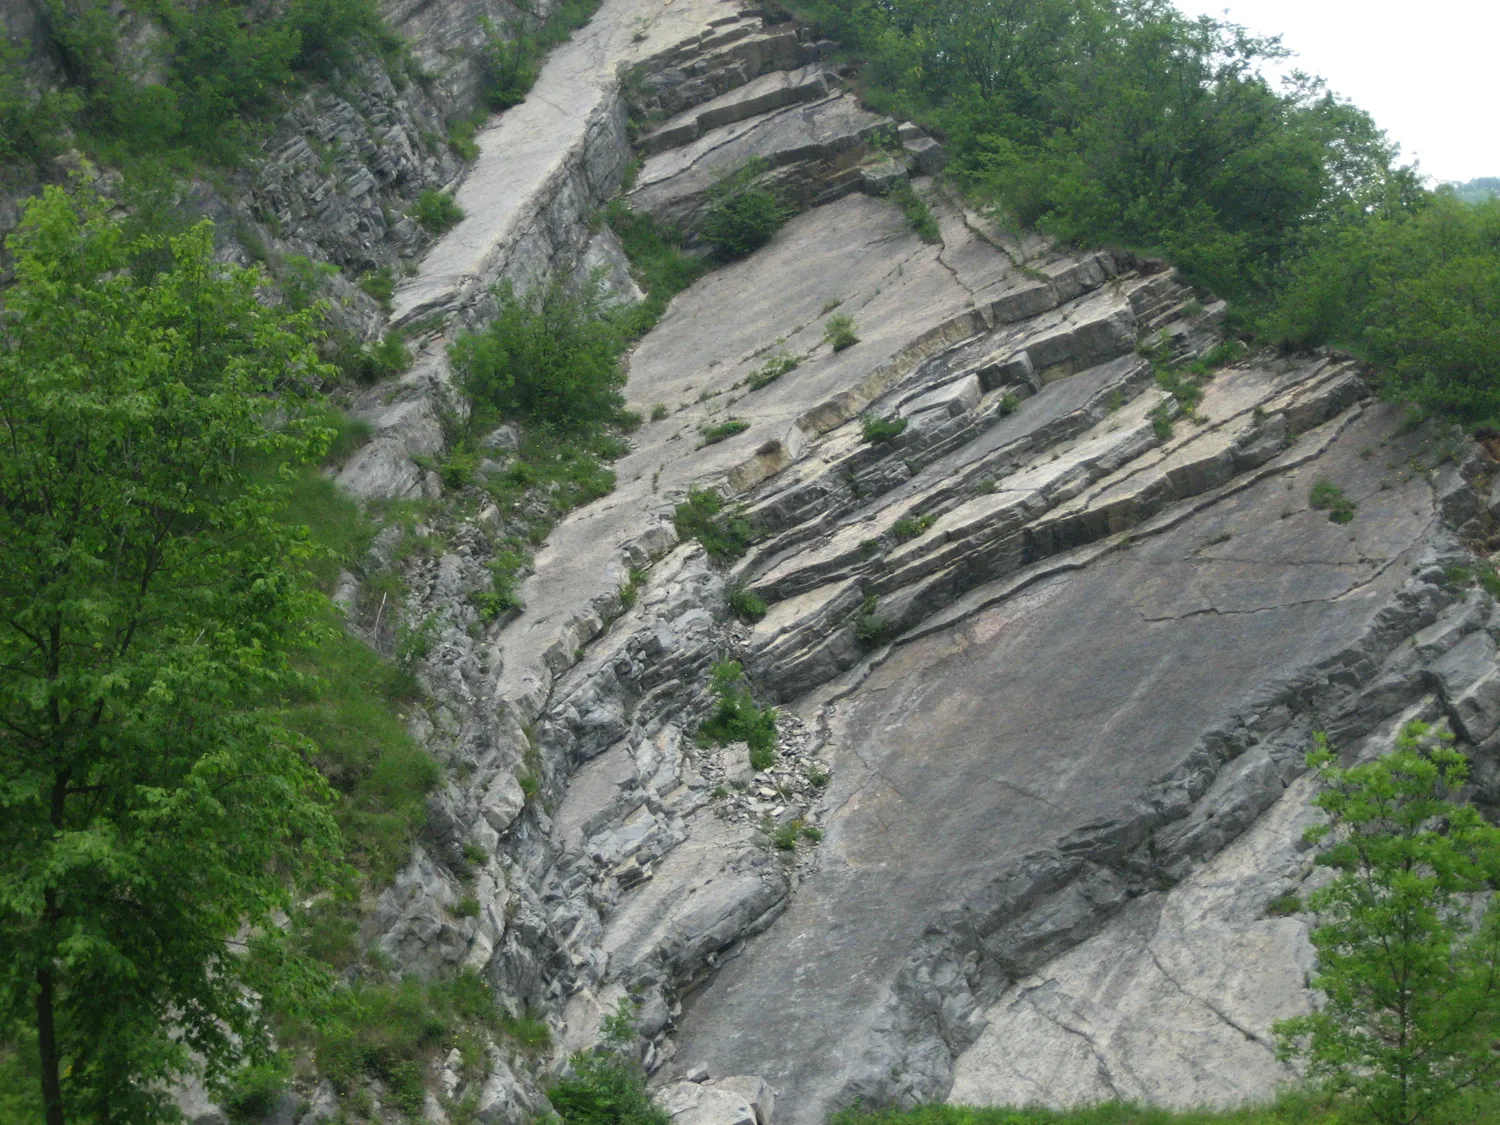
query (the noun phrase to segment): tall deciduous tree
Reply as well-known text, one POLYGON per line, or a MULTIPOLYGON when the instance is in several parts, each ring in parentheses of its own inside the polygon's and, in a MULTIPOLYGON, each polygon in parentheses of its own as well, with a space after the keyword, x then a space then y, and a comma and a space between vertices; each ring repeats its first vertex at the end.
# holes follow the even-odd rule
POLYGON ((1305 1058, 1310 1075, 1362 1100, 1384 1125, 1408 1125, 1425 1120, 1467 1090, 1494 1089, 1500 1082, 1500 915, 1490 898, 1500 871, 1500 831, 1457 797, 1467 778, 1467 759, 1451 747, 1451 736, 1434 736, 1424 724, 1413 723, 1401 733, 1396 750, 1380 760, 1343 769, 1321 735, 1308 759, 1326 785, 1315 803, 1328 814, 1328 822, 1308 834, 1324 844, 1317 861, 1335 872, 1333 880, 1310 897, 1309 906, 1321 921, 1311 935, 1320 959, 1313 985, 1327 997, 1320 1011, 1276 1025, 1285 1055, 1305 1058))
POLYGON ((46 1121, 149 1122, 173 1117, 166 1081, 200 1064, 211 1078, 267 1045, 258 995, 305 992, 317 978, 282 950, 272 916, 338 859, 328 787, 308 762, 309 745, 284 726, 275 702, 295 677, 287 656, 318 619, 306 574, 307 538, 272 519, 281 489, 265 465, 314 452, 327 435, 297 421, 293 391, 319 377, 310 313, 288 314, 257 301, 258 274, 216 264, 207 223, 174 240, 127 239, 99 204, 52 189, 31 204, 11 244, 17 275, 0 308, 0 1021, 35 1030, 46 1121))

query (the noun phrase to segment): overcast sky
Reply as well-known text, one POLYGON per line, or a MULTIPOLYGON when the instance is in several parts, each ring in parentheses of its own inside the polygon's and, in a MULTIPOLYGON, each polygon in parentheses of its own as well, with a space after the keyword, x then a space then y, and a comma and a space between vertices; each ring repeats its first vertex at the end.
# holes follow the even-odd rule
POLYGON ((1185 13, 1227 17, 1259 34, 1280 34, 1300 69, 1323 76, 1333 90, 1372 114, 1378 125, 1401 146, 1405 160, 1417 159, 1424 174, 1442 181, 1500 175, 1500 0, 1269 0, 1173 0, 1185 13))

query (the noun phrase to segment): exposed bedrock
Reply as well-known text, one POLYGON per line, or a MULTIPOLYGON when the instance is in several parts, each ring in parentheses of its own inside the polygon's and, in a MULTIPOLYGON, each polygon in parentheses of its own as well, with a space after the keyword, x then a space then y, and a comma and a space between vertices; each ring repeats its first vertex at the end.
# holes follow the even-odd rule
MULTIPOLYGON (((532 98, 481 134, 481 165, 459 197, 468 214, 397 296, 397 319, 482 324, 490 282, 540 277, 591 252, 587 211, 605 201, 627 159, 627 106, 644 163, 630 202, 692 229, 720 179, 752 166, 805 207, 765 248, 685 290, 629 356, 629 406, 652 418, 633 435, 614 492, 565 518, 537 553, 516 614, 482 623, 470 596, 489 582, 484 514, 451 536, 444 557, 407 564, 406 618, 431 624, 419 674, 433 697, 413 726, 449 770, 421 847, 364 934, 412 972, 478 968, 508 1006, 546 1012, 565 1052, 594 1042, 601 1018, 626 994, 637 999, 642 1053, 679 1125, 810 1125, 848 1101, 1078 1102, 1118 1096, 1179 1105, 1264 1099, 1289 1075, 1268 1051, 1271 1022, 1308 1005, 1306 920, 1267 911, 1308 877, 1306 744, 1321 729, 1348 753, 1379 751, 1405 714, 1446 719, 1476 758, 1476 796, 1495 804, 1500 693, 1492 602, 1447 574, 1494 525, 1486 455, 1431 425, 1412 430, 1372 397, 1356 364, 1339 356, 1247 357, 1212 374, 1190 416, 1155 378, 1154 357, 1201 357, 1217 341, 1224 308, 1159 263, 1005 234, 929 177, 942 153, 920 130, 863 111, 806 31, 718 1, 607 0, 596 23, 554 54, 532 98), (782 704, 777 764, 756 772, 743 745, 699 746, 712 665, 741 661, 759 697, 782 704), (673 527, 674 506, 697 487, 717 488, 755 540, 742 559, 720 568, 673 527), (931 208, 942 239, 926 244, 882 189, 906 178, 931 208), (1357 507, 1346 525, 1308 503, 1316 481, 1335 484, 1357 507), (824 334, 834 310, 853 319, 859 343, 835 353, 824 334), (754 626, 728 613, 735 586, 768 604, 754 626), (713 443, 703 431, 733 418, 745 428, 713 443)), ((442 495, 419 461, 443 452, 444 339, 437 327, 414 371, 360 401, 378 436, 344 471, 342 484, 363 496, 442 495)), ((540 1097, 522 1073, 479 1090, 483 1120, 520 1121, 540 1097)), ((394 566, 399 530, 376 541, 376 561, 394 566)))

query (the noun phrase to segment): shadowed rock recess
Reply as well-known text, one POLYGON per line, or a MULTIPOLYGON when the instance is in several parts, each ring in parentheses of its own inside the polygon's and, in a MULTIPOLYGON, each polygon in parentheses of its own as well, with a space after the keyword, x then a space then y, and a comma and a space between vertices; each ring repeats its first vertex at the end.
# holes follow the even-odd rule
MULTIPOLYGON (((416 460, 442 453, 448 339, 488 317, 493 283, 533 284, 561 267, 605 266, 622 300, 634 293, 617 245, 589 216, 618 190, 634 144, 644 162, 625 199, 635 210, 695 230, 719 181, 749 165, 802 208, 766 247, 685 290, 629 357, 630 406, 659 416, 633 435, 612 494, 569 515, 540 550, 519 613, 482 625, 469 596, 489 583, 483 516, 461 528, 440 560, 407 563, 406 620, 430 623, 415 731, 449 768, 422 843, 362 935, 410 973, 477 968, 510 1009, 544 1013, 563 1053, 595 1041, 601 1016, 627 994, 637 999, 642 1057, 678 1122, 810 1125, 850 1100, 1073 1104, 1115 1096, 1179 1106, 1267 1098, 1288 1075, 1271 1050, 1271 1022, 1309 1007, 1307 921, 1269 909, 1312 874, 1299 837, 1310 816, 1302 756, 1315 729, 1349 753, 1377 753, 1411 715, 1446 718, 1476 761, 1478 799, 1494 800, 1500 621, 1488 596, 1447 580, 1492 522, 1487 456, 1446 432, 1404 428, 1341 357, 1247 358, 1213 373, 1189 415, 1156 381, 1153 363, 1202 356, 1218 342, 1223 306, 1186 288, 1166 265, 1108 252, 1071 252, 997 230, 934 182, 942 151, 916 128, 865 111, 808 32, 724 0, 608 0, 592 24, 553 54, 530 98, 479 134, 480 160, 456 195, 467 214, 396 293, 394 322, 428 333, 416 368, 360 401, 376 437, 343 471, 342 484, 361 497, 442 496, 441 482, 416 460), (757 774, 743 745, 705 749, 692 734, 711 706, 709 668, 740 660, 759 699, 780 705, 778 762, 757 774), (693 488, 716 487, 755 534, 746 555, 724 569, 674 528, 673 510, 693 488), (909 176, 942 235, 925 243, 884 191, 909 176), (1331 481, 1357 506, 1348 524, 1308 505, 1315 481, 1331 481), (736 586, 768 604, 762 621, 741 625, 726 607, 736 586), (824 325, 835 313, 853 318, 858 344, 833 352, 824 325), (757 390, 749 376, 783 354, 800 362, 757 390), (866 440, 866 419, 905 420, 890 441, 866 440), (744 431, 706 445, 700 430, 734 418, 744 431), (473 894, 477 917, 452 909, 473 894)), ((496 1049, 482 1081, 449 1064, 442 1088, 476 1097, 481 1120, 519 1121, 542 1104, 533 1079, 496 1049)), ((395 529, 377 540, 375 563, 397 558, 395 529)))

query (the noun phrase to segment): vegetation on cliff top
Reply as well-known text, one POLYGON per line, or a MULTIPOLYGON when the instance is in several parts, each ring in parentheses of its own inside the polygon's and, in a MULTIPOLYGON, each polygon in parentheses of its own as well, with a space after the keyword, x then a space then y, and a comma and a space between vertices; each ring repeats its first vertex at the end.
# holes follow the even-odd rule
POLYGON ((1188 18, 1165 0, 787 0, 787 8, 818 25, 862 64, 858 87, 872 107, 925 124, 944 140, 953 159, 948 172, 970 195, 1021 227, 1037 227, 1068 241, 1165 255, 1194 282, 1230 300, 1235 330, 1293 348, 1337 344, 1372 362, 1390 395, 1471 425, 1500 420, 1500 200, 1469 207, 1447 190, 1427 191, 1368 115, 1300 72, 1278 86, 1263 71, 1287 55, 1279 43, 1217 20, 1188 18))

